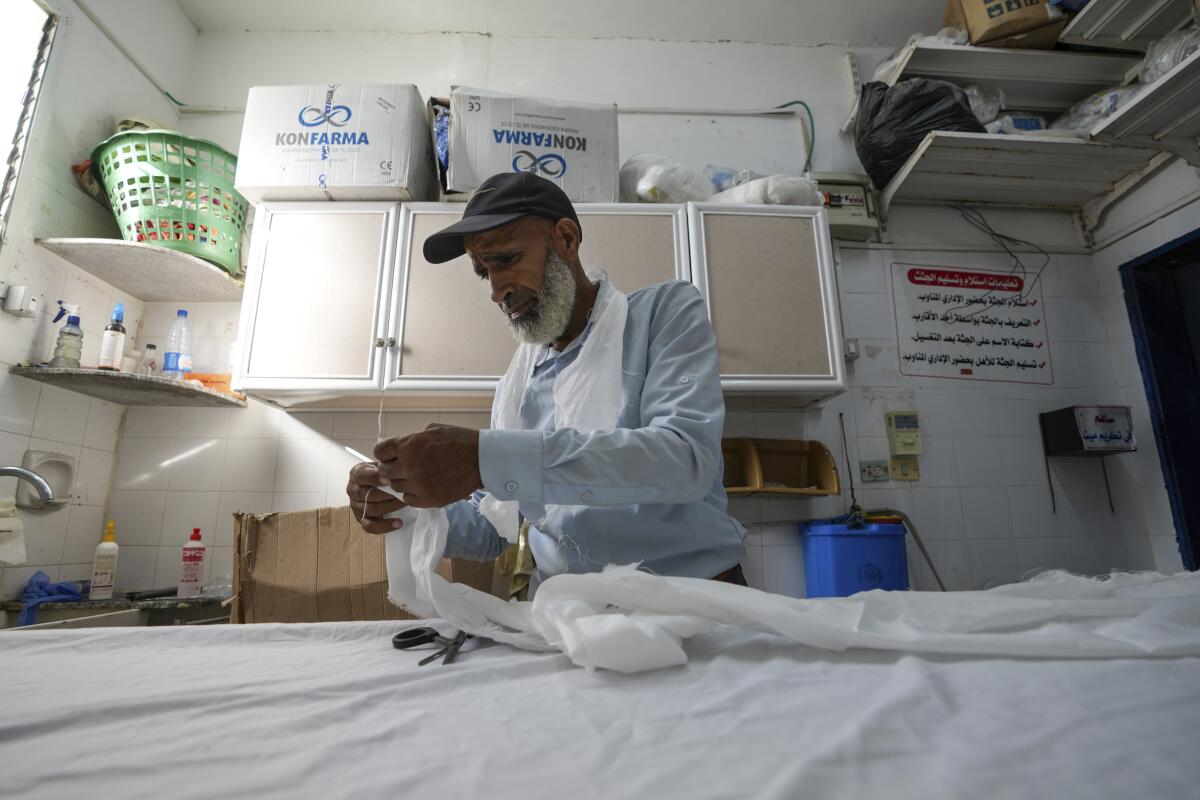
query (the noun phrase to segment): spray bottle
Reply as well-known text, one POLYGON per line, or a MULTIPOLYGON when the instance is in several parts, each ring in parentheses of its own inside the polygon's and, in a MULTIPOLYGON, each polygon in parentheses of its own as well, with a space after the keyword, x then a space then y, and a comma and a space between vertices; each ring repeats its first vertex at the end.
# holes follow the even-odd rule
POLYGON ((59 300, 57 304, 61 307, 52 322, 57 322, 66 314, 67 322, 59 332, 50 367, 76 369, 80 368, 80 361, 82 350, 83 332, 80 326, 79 306, 59 300))

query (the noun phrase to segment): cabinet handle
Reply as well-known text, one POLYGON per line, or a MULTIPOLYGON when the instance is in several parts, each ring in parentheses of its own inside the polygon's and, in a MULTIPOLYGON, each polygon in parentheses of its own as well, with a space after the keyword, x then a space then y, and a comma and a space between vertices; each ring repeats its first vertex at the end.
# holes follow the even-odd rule
POLYGON ((391 348, 396 346, 396 337, 388 337, 386 341, 386 347, 391 348))
POLYGON ((377 348, 382 348, 386 345, 383 338, 376 338, 373 345, 377 348))

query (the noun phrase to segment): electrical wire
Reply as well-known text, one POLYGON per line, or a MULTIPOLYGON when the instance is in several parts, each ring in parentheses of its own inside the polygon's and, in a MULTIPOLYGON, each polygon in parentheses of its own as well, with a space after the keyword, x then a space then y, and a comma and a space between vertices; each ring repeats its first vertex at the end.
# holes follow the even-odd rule
POLYGON ((805 101, 799 100, 793 100, 775 107, 781 109, 797 105, 802 106, 808 114, 809 125, 806 131, 806 160, 804 168, 805 174, 809 173, 811 167, 813 154, 815 147, 815 119, 811 108, 805 101))
MULTIPOLYGON (((1018 297, 1022 301, 1031 296, 1043 273, 1051 261, 1050 253, 1036 243, 1001 233, 991 225, 980 210, 963 206, 953 206, 964 220, 984 234, 1012 260, 1012 266, 1009 272, 1010 276, 1019 274, 1025 286, 1018 297), (1014 247, 1023 246, 1033 249, 1042 259, 1042 264, 1035 269, 1028 268, 1014 247), (1032 271, 1034 277, 1028 278, 1032 271)), ((967 304, 948 309, 946 314, 968 308, 993 294, 995 290, 990 288, 967 304)), ((989 305, 981 305, 978 309, 960 316, 958 321, 966 320, 988 309, 989 305)))

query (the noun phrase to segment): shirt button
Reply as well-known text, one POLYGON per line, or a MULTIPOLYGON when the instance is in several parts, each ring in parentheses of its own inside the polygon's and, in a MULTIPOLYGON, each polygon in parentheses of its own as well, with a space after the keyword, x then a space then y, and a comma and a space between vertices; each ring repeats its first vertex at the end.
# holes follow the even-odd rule
POLYGON ((515 493, 518 488, 518 483, 514 481, 510 481, 506 483, 505 488, 506 492, 510 493, 515 493))
POLYGON ((687 384, 690 380, 689 376, 685 375, 680 377, 679 382, 679 383, 683 384, 687 384))
POLYGON ((584 491, 581 495, 581 500, 586 503, 590 502, 593 498, 592 492, 588 491, 584 491))

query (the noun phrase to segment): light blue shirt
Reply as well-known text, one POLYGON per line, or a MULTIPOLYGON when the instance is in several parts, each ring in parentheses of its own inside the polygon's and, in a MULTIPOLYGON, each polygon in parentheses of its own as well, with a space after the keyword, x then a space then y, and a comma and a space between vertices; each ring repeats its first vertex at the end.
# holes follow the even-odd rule
MULTIPOLYGON (((556 428, 553 389, 557 375, 577 358, 592 325, 560 353, 547 345, 525 390, 519 416, 522 430, 485 430, 480 432, 479 457, 483 486, 499 500, 516 500, 525 519, 542 520, 546 504, 570 505, 565 514, 529 531, 529 544, 537 564, 534 585, 554 574, 600 571, 605 565, 641 562, 643 568, 661 575, 712 578, 742 561, 744 528, 727 513, 721 446, 725 409, 720 385, 715 337, 702 297, 692 284, 671 280, 629 294, 623 347, 621 408, 614 431, 588 432, 556 428)), ((445 556, 487 561, 498 556, 507 543, 469 501, 461 501, 446 508, 451 523, 445 556)))

